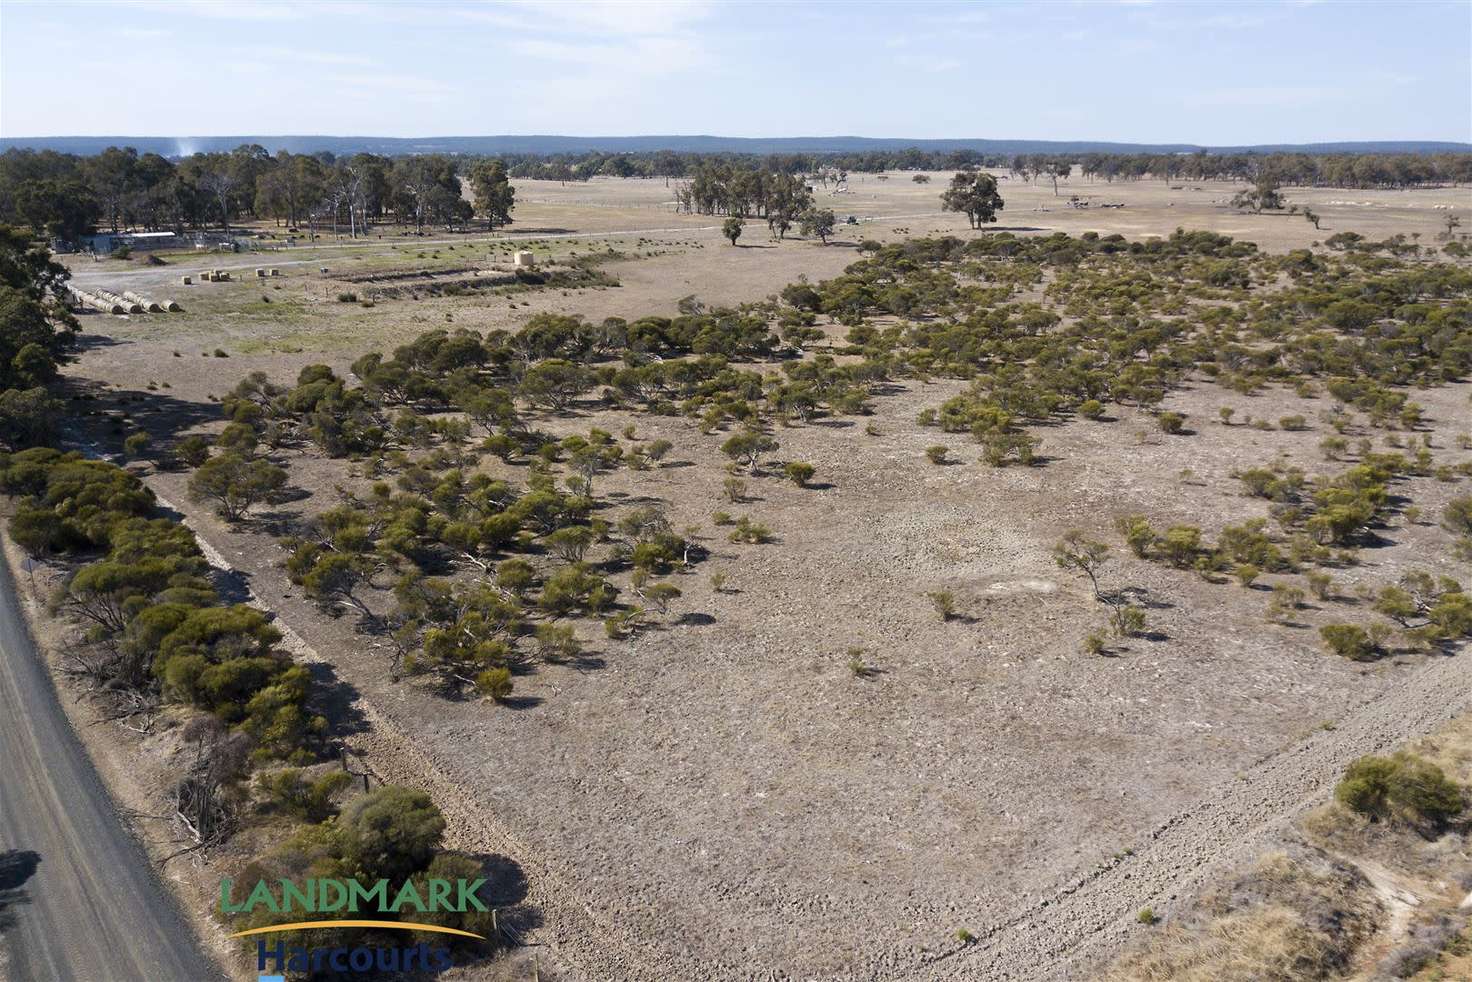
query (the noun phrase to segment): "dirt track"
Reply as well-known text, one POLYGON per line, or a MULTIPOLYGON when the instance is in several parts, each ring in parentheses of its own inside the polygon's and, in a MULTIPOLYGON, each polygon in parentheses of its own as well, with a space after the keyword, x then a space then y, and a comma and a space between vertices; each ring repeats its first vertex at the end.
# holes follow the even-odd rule
POLYGON ((1142 907, 1168 913, 1170 901, 1200 883, 1210 869, 1248 859, 1258 851, 1266 834, 1307 808, 1322 803, 1350 759, 1398 746, 1428 733, 1472 707, 1472 673, 1464 657, 1443 657, 1425 666, 1406 683, 1366 703, 1330 731, 1320 731, 1307 740, 1259 762, 1150 832, 1133 852, 1103 870, 1080 879, 1054 897, 1017 914, 1003 915, 977 934, 976 942, 947 952, 924 970, 904 976, 915 979, 1074 979, 1087 977, 1089 967, 1109 958, 1125 940, 1142 907))

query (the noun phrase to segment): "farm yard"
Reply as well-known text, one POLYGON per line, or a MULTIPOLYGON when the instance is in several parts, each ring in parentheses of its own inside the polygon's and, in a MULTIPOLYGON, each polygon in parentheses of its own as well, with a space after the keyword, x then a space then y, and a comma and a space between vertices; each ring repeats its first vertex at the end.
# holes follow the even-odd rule
MULTIPOLYGON (((66 258, 72 288, 125 313, 80 312, 80 354, 64 373, 85 446, 128 461, 347 692, 365 724, 342 738, 383 780, 427 789, 445 814, 451 848, 506 856, 526 874, 526 930, 544 978, 1079 978, 1135 943, 1138 910, 1165 912, 1326 796, 1351 760, 1428 734, 1470 707, 1462 627, 1385 614, 1387 593, 1420 572, 1468 585, 1472 563, 1451 516, 1472 486, 1472 268, 1445 253, 1448 213, 1472 208, 1466 186, 1402 190, 1286 189, 1321 220, 1229 208, 1240 183, 1018 179, 993 171, 1006 207, 982 232, 936 203, 950 173, 852 174, 845 193, 814 192, 840 219, 830 239, 769 238, 757 220, 732 244, 715 216, 680 213, 662 179, 516 180, 516 222, 492 233, 386 230, 261 253, 66 258), (240 509, 199 491, 206 463, 176 452, 192 436, 280 468, 280 486, 240 509), (1330 651, 1322 627, 1365 626, 1365 645, 1330 651), (350 587, 319 574, 334 556, 356 572, 350 587), (179 311, 127 312, 134 298, 176 300, 179 311), (485 629, 474 653, 434 639, 485 629), (442 590, 459 613, 431 613, 442 590)), ((210 871, 249 857, 249 842, 224 847, 210 871)), ((453 979, 506 970, 494 962, 454 970, 453 979)))

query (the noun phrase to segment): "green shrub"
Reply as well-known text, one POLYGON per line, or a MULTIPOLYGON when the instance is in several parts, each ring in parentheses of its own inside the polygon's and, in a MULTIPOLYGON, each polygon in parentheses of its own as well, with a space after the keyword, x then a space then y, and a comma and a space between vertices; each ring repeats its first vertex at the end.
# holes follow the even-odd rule
POLYGON ((441 812, 424 792, 401 786, 385 785, 351 800, 343 809, 336 822, 336 845, 356 876, 363 880, 387 879, 393 882, 401 881, 427 866, 440 844, 445 825, 441 812))
POLYGON ((206 437, 197 434, 185 437, 176 444, 173 451, 175 458, 181 465, 189 467, 197 467, 209 460, 210 442, 206 437))
POLYGON ((353 782, 351 776, 342 770, 330 771, 309 782, 298 769, 288 768, 272 773, 260 773, 257 778, 257 787, 267 807, 308 823, 322 822, 336 813, 333 798, 353 782))
POLYGON ((956 614, 956 600, 953 592, 946 590, 928 592, 926 595, 943 621, 950 621, 956 614))
POLYGON ((1233 575, 1243 587, 1250 587, 1259 576, 1261 571, 1258 567, 1249 563, 1244 563, 1236 566, 1233 571, 1233 575))
POLYGON ((1439 825, 1459 814, 1465 806, 1464 789, 1433 763, 1415 755, 1402 751, 1388 757, 1369 755, 1351 762, 1335 790, 1336 799, 1352 810, 1376 818, 1382 818, 1398 811, 1415 820, 1439 825))
POLYGON ((756 544, 762 544, 772 541, 772 534, 770 528, 763 524, 752 521, 748 516, 741 516, 728 536, 728 540, 733 543, 756 544))
POLYGON ((1310 590, 1316 599, 1323 600, 1329 600, 1333 593, 1334 581, 1331 574, 1316 571, 1308 573, 1306 577, 1310 590))
POLYGON ((1377 655, 1376 646, 1366 630, 1356 625, 1348 624, 1331 624, 1320 628, 1321 638, 1333 653, 1358 661, 1373 660, 1377 655))
POLYGON ((1201 530, 1193 526, 1171 526, 1157 542, 1162 555, 1169 563, 1179 568, 1190 568, 1201 550, 1201 530))
POLYGON ((477 675, 475 681, 476 692, 499 703, 509 697, 513 689, 513 685, 510 670, 505 667, 485 669, 477 675))
POLYGON ((126 438, 123 445, 124 453, 127 457, 135 459, 145 455, 151 443, 151 437, 146 432, 136 432, 126 438))
POLYGON ((805 462, 788 462, 784 468, 784 472, 789 479, 799 487, 805 487, 814 475, 816 470, 813 465, 805 462))
POLYGON ((1450 500, 1443 510, 1443 526, 1455 535, 1472 535, 1472 497, 1462 497, 1450 500))

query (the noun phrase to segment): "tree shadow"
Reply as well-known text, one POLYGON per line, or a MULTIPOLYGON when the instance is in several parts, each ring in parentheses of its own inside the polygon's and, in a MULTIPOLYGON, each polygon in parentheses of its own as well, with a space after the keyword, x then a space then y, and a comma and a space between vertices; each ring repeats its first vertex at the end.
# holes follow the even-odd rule
POLYGON ((130 431, 144 431, 156 442, 172 440, 176 433, 183 433, 203 423, 218 421, 221 417, 219 407, 212 403, 181 399, 160 391, 141 389, 110 388, 98 380, 68 375, 62 384, 61 393, 76 400, 92 402, 98 407, 92 414, 70 414, 69 422, 80 427, 83 437, 99 444, 118 443, 130 431))
POLYGON ((325 662, 302 663, 312 678, 312 702, 328 722, 330 735, 336 739, 364 732, 369 728, 368 721, 359 704, 359 690, 350 683, 340 678, 333 666, 325 662))
POLYGON ((483 942, 458 946, 452 952, 452 967, 443 970, 429 969, 397 976, 414 980, 427 980, 441 977, 445 972, 486 963, 508 949, 527 946, 526 934, 542 926, 544 919, 539 908, 528 902, 529 882, 520 865, 505 855, 485 853, 458 853, 480 865, 480 875, 485 881, 477 895, 485 906, 494 912, 493 933, 483 942))
POLYGON ((13 906, 31 902, 28 893, 22 888, 35 874, 41 862, 41 856, 34 851, 14 849, 0 852, 0 929, 8 928, 13 921, 13 915, 8 909, 13 906))
POLYGON ((1175 605, 1168 601, 1158 597, 1144 587, 1130 586, 1116 591, 1113 596, 1128 600, 1144 608, 1154 610, 1163 610, 1174 609, 1175 605))
POLYGON ((708 626, 716 622, 715 617, 705 612, 691 611, 683 614, 673 622, 677 626, 708 626))
MULTIPOLYGON (((69 347, 69 354, 83 353, 104 348, 119 346, 132 345, 134 341, 118 339, 106 334, 98 333, 88 333, 84 331, 75 335, 73 340, 69 347)), ((106 316, 94 311, 83 311, 78 314, 79 322, 92 316, 106 316)))
MULTIPOLYGON (((287 537, 299 530, 302 515, 297 512, 273 509, 248 515, 243 523, 252 529, 275 538, 287 537)), ((303 493, 302 498, 310 498, 310 493, 303 493)))

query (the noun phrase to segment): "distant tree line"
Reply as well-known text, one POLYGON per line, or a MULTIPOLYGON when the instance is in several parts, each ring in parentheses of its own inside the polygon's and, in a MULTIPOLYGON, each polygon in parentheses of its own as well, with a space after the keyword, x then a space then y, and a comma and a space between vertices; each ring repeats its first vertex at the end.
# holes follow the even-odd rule
POLYGON ((290 227, 333 228, 357 237, 378 222, 392 221, 422 229, 427 225, 463 227, 478 213, 491 227, 509 222, 515 198, 503 163, 425 154, 392 159, 365 153, 347 157, 280 153, 273 157, 256 144, 227 153, 197 154, 177 161, 116 146, 89 158, 55 152, 12 149, 0 156, 0 222, 27 227, 70 243, 93 229, 196 230, 214 226, 225 228, 237 220, 272 220, 290 227), (462 178, 474 195, 474 205, 462 196, 462 178))
POLYGON ((547 155, 509 155, 505 157, 512 178, 585 181, 597 176, 687 179, 713 167, 734 167, 820 179, 826 176, 844 178, 850 173, 872 174, 887 171, 950 171, 983 168, 1007 170, 1011 176, 1027 180, 1067 176, 1075 170, 1090 180, 1254 180, 1266 172, 1285 185, 1400 188, 1472 181, 1472 154, 1310 154, 1302 153, 1178 154, 1112 153, 989 155, 972 150, 927 151, 913 149, 851 153, 775 154, 768 155, 679 153, 671 151, 626 154, 594 153, 547 155))
POLYGON ((676 191, 680 205, 693 212, 767 218, 772 210, 793 220, 809 205, 791 206, 814 183, 845 182, 851 172, 1006 170, 1012 179, 1060 181, 1078 173, 1087 180, 1258 181, 1268 178, 1282 186, 1337 186, 1349 188, 1403 188, 1472 182, 1472 154, 1206 154, 984 154, 971 150, 745 155, 672 152, 511 155, 496 159, 435 154, 402 156, 269 153, 254 143, 227 153, 200 153, 177 160, 117 146, 87 157, 46 150, 12 149, 0 155, 0 223, 25 226, 68 242, 94 229, 180 230, 227 226, 236 220, 273 220, 291 227, 332 228, 356 236, 379 222, 458 229, 480 215, 490 228, 509 222, 515 198, 509 179, 585 181, 597 176, 658 178, 687 181, 676 191))

